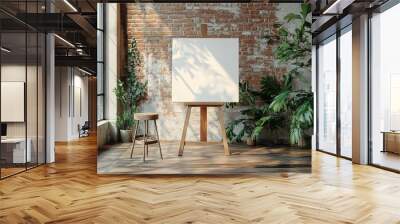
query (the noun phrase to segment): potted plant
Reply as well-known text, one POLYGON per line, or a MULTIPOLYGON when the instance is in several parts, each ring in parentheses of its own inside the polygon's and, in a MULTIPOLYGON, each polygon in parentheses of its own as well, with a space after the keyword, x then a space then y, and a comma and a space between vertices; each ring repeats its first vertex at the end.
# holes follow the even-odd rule
POLYGON ((242 117, 239 119, 231 121, 228 125, 226 129, 227 136, 230 142, 240 142, 244 139, 249 146, 252 146, 256 144, 256 139, 252 134, 256 126, 255 124, 259 115, 257 114, 261 111, 254 107, 250 107, 241 111, 242 117))
POLYGON ((253 138, 257 138, 261 134, 263 130, 267 127, 269 131, 274 131, 280 128, 285 128, 285 113, 277 113, 271 110, 270 106, 274 99, 282 90, 283 86, 281 81, 276 78, 272 76, 266 76, 261 79, 261 89, 258 93, 258 95, 262 103, 263 103, 260 109, 260 115, 255 122, 255 127, 252 133, 253 138))
MULTIPOLYGON (((278 37, 273 39, 279 41, 279 45, 275 51, 275 55, 278 60, 290 68, 281 81, 269 76, 264 77, 261 81, 261 91, 250 90, 247 83, 244 88, 240 85, 240 104, 248 107, 241 111, 242 117, 229 123, 227 129, 227 135, 230 141, 241 141, 244 137, 249 144, 253 144, 254 140, 261 134, 266 126, 270 130, 289 127, 289 140, 291 144, 296 144, 302 147, 311 145, 311 129, 313 125, 313 94, 311 90, 311 86, 309 82, 304 82, 305 74, 311 74, 311 21, 311 7, 308 3, 301 4, 301 12, 297 14, 293 13, 288 14, 284 19, 289 23, 293 23, 295 29, 288 29, 285 25, 281 25, 278 31, 278 37), (257 98, 263 105, 257 106, 257 98)), ((227 106, 234 106, 237 104, 230 104, 227 106)), ((266 37, 271 40, 270 36, 266 37)))
POLYGON ((134 109, 131 113, 131 111, 124 111, 120 114, 122 115, 117 116, 116 124, 119 131, 121 140, 123 143, 130 142, 132 138, 132 130, 131 128, 134 124, 133 116, 134 112, 134 109))
POLYGON ((117 117, 116 125, 120 132, 121 142, 129 142, 132 138, 132 128, 134 124, 134 120, 133 116, 137 109, 140 103, 144 98, 146 93, 146 89, 147 83, 143 83, 139 81, 136 74, 140 71, 141 59, 140 54, 137 48, 137 44, 135 39, 133 38, 128 49, 127 62, 126 70, 127 74, 124 79, 117 80, 117 85, 114 91, 118 101, 122 108, 122 110, 117 117))
POLYGON ((274 53, 280 62, 290 66, 290 70, 284 75, 284 87, 280 93, 275 97, 269 108, 276 113, 286 113, 290 121, 290 132, 289 137, 291 144, 296 144, 301 147, 309 147, 311 142, 311 132, 310 130, 313 126, 313 95, 309 81, 304 82, 306 74, 311 74, 311 21, 311 6, 307 3, 302 3, 300 14, 292 13, 288 14, 285 18, 287 22, 296 25, 295 29, 289 29, 282 25, 279 29, 279 44, 274 53))
POLYGON ((255 145, 255 139, 252 138, 251 134, 255 126, 256 117, 257 109, 255 106, 256 96, 256 91, 252 90, 249 85, 248 81, 241 81, 239 84, 239 103, 230 103, 226 104, 226 108, 233 108, 239 104, 247 108, 240 111, 241 115, 240 119, 233 120, 228 124, 226 128, 226 132, 229 142, 241 142, 246 137, 246 143, 250 145, 255 145))
MULTIPOLYGON (((268 110, 268 106, 271 102, 274 96, 278 94, 281 88, 281 83, 273 77, 267 76, 262 78, 260 91, 256 91, 250 88, 249 84, 246 80, 240 83, 240 92, 239 101, 240 105, 246 107, 240 111, 241 115, 239 119, 234 120, 229 123, 226 129, 227 135, 230 142, 240 142, 244 139, 247 144, 251 146, 256 145, 256 141, 258 136, 264 127, 268 123, 271 130, 274 130, 278 127, 282 117, 280 114, 275 114, 268 110), (264 123, 260 124, 260 119, 264 123)), ((229 104, 228 106, 232 107, 237 104, 229 104)))

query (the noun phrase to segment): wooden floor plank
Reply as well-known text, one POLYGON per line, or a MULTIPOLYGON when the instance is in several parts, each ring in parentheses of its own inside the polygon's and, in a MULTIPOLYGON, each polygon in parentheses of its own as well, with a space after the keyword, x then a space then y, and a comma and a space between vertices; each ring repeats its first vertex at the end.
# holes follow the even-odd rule
POLYGON ((97 152, 95 138, 91 137, 77 142, 56 145, 56 163, 40 167, 7 179, 0 181, 0 223, 212 223, 386 223, 400 223, 400 175, 368 166, 354 165, 349 161, 313 151, 312 174, 298 173, 275 173, 264 176, 247 175, 217 176, 156 176, 146 177, 119 175, 96 175, 96 156, 97 152))

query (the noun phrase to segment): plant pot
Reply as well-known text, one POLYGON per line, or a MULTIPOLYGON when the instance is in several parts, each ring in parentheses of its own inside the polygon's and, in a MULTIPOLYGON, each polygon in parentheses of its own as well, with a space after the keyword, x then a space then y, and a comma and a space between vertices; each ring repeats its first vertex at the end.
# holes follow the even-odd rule
POLYGON ((298 143, 298 147, 302 148, 306 148, 307 149, 311 148, 312 140, 311 136, 303 136, 298 143))
POLYGON ((122 143, 125 143, 132 142, 132 130, 120 130, 120 135, 122 143))
POLYGON ((255 146, 256 144, 256 140, 252 138, 247 138, 246 140, 246 144, 249 146, 255 146))

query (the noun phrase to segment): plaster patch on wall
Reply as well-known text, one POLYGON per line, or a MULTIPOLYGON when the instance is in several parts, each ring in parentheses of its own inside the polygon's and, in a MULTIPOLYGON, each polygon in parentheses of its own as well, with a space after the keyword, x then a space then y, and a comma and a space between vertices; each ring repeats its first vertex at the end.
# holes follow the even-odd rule
POLYGON ((186 4, 185 5, 185 9, 190 10, 210 10, 210 9, 209 5, 211 5, 213 6, 212 10, 223 11, 225 11, 233 14, 233 16, 238 17, 240 14, 240 5, 239 7, 238 3, 218 3, 212 4, 207 5, 203 3, 188 3, 186 4))
MULTIPOLYGON (((300 4, 288 4, 280 3, 282 4, 278 4, 277 8, 276 15, 277 18, 279 23, 282 24, 286 23, 285 19, 284 18, 289 12, 296 13, 300 13, 301 9, 300 4)), ((289 28, 293 28, 293 26, 289 26, 289 28)))

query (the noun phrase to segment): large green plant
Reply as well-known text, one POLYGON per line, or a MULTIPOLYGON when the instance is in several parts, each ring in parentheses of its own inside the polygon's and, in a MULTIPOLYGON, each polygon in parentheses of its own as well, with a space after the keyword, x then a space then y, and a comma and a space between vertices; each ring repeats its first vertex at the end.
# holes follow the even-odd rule
POLYGON ((127 56, 127 63, 126 70, 127 74, 124 80, 117 80, 117 85, 114 91, 118 101, 122 108, 122 112, 117 118, 117 128, 125 130, 129 129, 134 125, 133 115, 137 110, 137 108, 140 102, 145 97, 147 82, 143 83, 137 79, 137 74, 141 65, 141 61, 140 52, 138 51, 137 44, 135 38, 133 38, 128 49, 127 56))
POLYGON ((228 124, 226 130, 227 136, 230 142, 239 142, 245 137, 251 137, 253 131, 255 127, 255 122, 260 118, 261 114, 261 110, 256 106, 256 102, 258 93, 250 87, 248 81, 243 81, 239 83, 239 103, 231 103, 227 104, 227 107, 233 107, 238 105, 246 107, 240 111, 241 115, 240 119, 233 120, 228 124))
POLYGON ((307 136, 310 136, 307 132, 313 125, 313 95, 309 81, 305 82, 305 75, 311 74, 311 21, 311 6, 306 3, 302 3, 300 13, 290 13, 285 18, 287 25, 292 25, 294 29, 287 28, 284 24, 279 29, 279 34, 280 38, 279 45, 275 51, 275 54, 280 63, 289 65, 290 69, 285 75, 284 80, 284 87, 280 93, 275 97, 269 107, 269 109, 276 113, 287 113, 290 121, 290 143, 297 144, 307 136), (298 84, 295 87, 294 83, 298 84))
POLYGON ((255 127, 252 133, 253 138, 258 137, 266 127, 271 131, 277 130, 279 128, 283 127, 285 123, 285 117, 283 113, 275 112, 270 109, 270 105, 278 94, 282 91, 284 87, 282 82, 278 80, 275 77, 268 76, 261 78, 261 90, 259 93, 260 99, 262 100, 263 104, 261 108, 261 115, 255 122, 255 127))
POLYGON ((279 81, 272 77, 268 76, 264 77, 261 81, 261 91, 250 90, 248 84, 245 88, 241 88, 240 102, 247 103, 247 108, 241 111, 241 118, 228 123, 227 134, 231 141, 241 141, 243 137, 251 137, 254 139, 259 136, 266 127, 270 130, 289 127, 290 131, 290 143, 297 144, 307 135, 307 131, 313 126, 313 96, 310 83, 306 78, 306 74, 310 74, 311 70, 311 8, 309 4, 301 4, 301 13, 289 13, 285 18, 286 24, 281 25, 278 31, 279 44, 274 53, 279 62, 286 65, 289 69, 285 75, 283 80, 279 81), (256 100, 261 102, 262 106, 257 106, 256 100), (244 98, 251 99, 249 103, 244 98))
POLYGON ((274 98, 282 89, 282 84, 275 77, 267 76, 261 79, 261 91, 256 91, 252 89, 247 81, 240 82, 240 90, 239 105, 246 107, 240 111, 241 115, 239 119, 234 120, 229 123, 226 129, 227 135, 231 142, 239 142, 243 140, 243 138, 250 138, 255 139, 261 132, 264 126, 268 126, 270 130, 274 130, 278 128, 282 122, 283 118, 282 114, 278 113, 275 113, 268 109, 270 104, 274 98), (260 122, 264 122, 261 126, 260 122))

